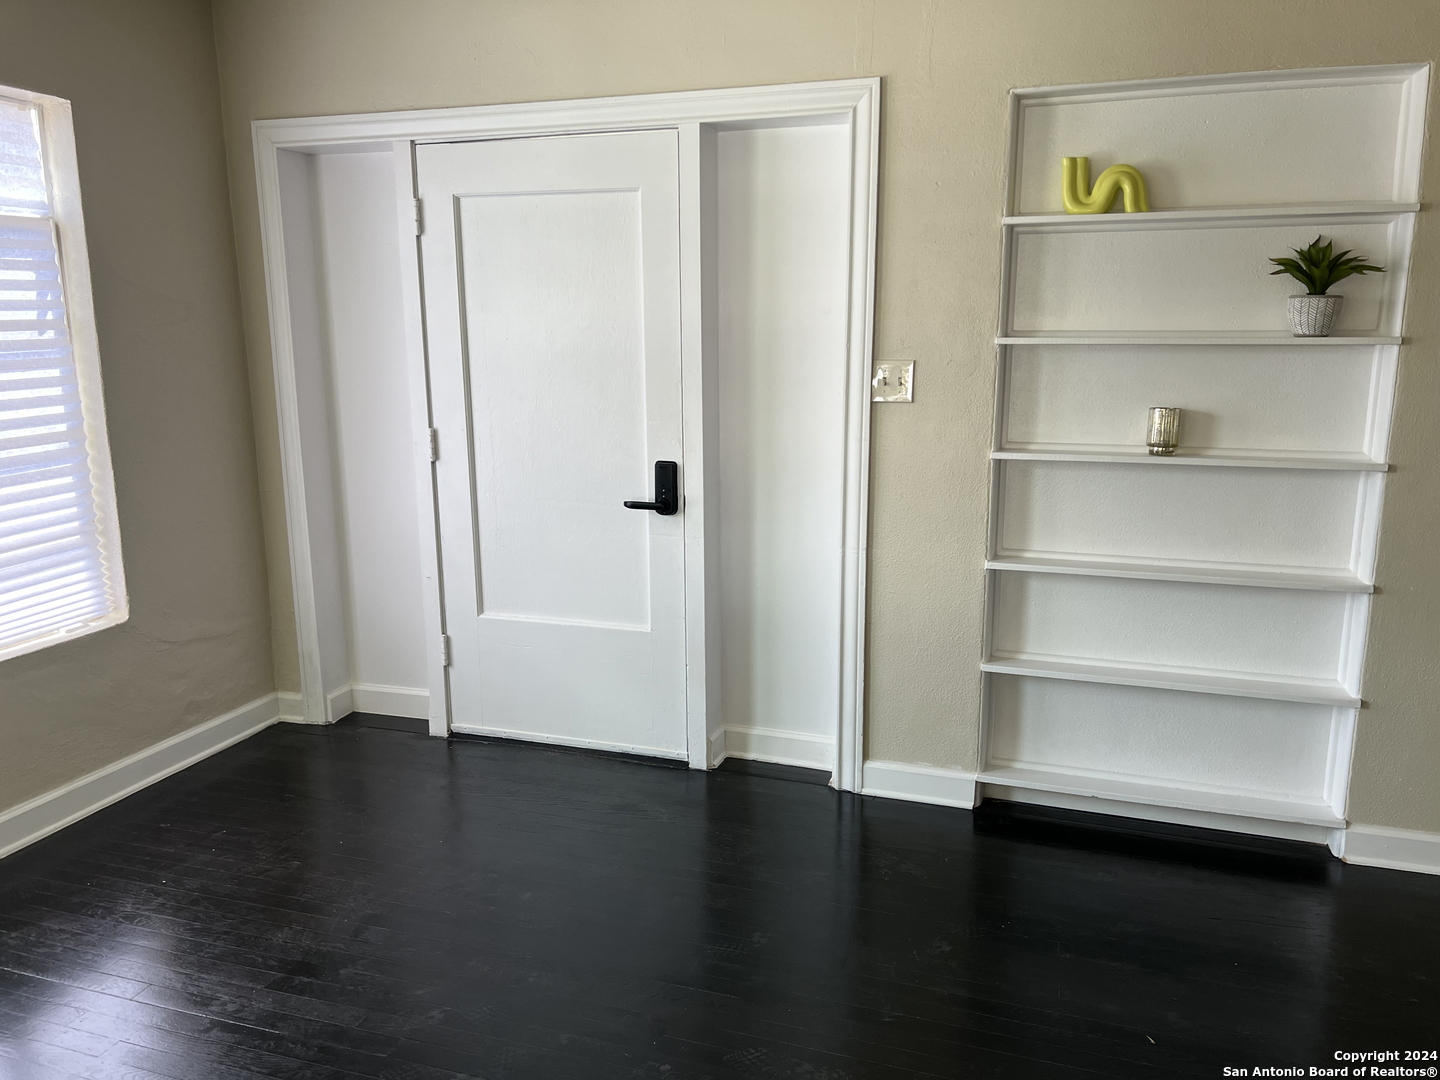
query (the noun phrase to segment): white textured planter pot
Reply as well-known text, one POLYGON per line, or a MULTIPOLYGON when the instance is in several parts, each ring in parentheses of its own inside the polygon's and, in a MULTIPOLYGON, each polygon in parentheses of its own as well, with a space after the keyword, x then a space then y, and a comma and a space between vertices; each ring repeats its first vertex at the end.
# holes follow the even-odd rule
POLYGON ((1322 337, 1330 335, 1343 299, 1341 295, 1316 295, 1302 294, 1289 297, 1289 317, 1294 337, 1322 337))

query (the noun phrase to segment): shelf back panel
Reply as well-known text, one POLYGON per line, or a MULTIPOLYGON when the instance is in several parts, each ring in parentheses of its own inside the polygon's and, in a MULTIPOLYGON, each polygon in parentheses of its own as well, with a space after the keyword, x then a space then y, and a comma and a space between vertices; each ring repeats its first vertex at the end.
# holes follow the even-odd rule
POLYGON ((1362 512, 1367 475, 1350 472, 1254 469, 1061 462, 1008 461, 997 463, 1003 477, 997 555, 1066 554, 1136 559, 1173 560, 1249 568, 1273 567, 1342 570, 1355 566, 1356 515, 1362 512))
POLYGON ((1256 794, 1311 798, 1325 798, 1330 734, 1336 711, 1331 707, 1155 689, 1007 675, 992 675, 988 765, 1050 767, 1136 780, 1224 788, 1256 794))
POLYGON ((1357 346, 1328 348, 1236 346, 1107 346, 1009 345, 1002 448, 1036 445, 1144 446, 1149 407, 1161 404, 1182 407, 1181 445, 1187 448, 1220 450, 1233 449, 1326 453, 1365 453, 1370 449, 1372 383, 1393 355, 1393 347, 1357 346))
POLYGON ((1306 289, 1290 276, 1271 276, 1271 257, 1290 257, 1292 248, 1303 248, 1320 235, 1335 243, 1335 250, 1353 250, 1388 268, 1385 274, 1354 275, 1341 281, 1331 292, 1343 297, 1334 333, 1355 335, 1400 333, 1395 291, 1403 288, 1408 260, 1409 215, 1405 220, 1206 228, 1131 229, 1043 227, 1016 228, 1013 243, 1013 280, 1007 334, 1171 331, 1257 333, 1288 333, 1287 298, 1306 289))
POLYGON ((1060 163, 1063 156, 1089 156, 1093 175, 1121 161, 1135 166, 1145 175, 1153 208, 1415 200, 1414 177, 1406 161, 1418 148, 1416 109, 1424 109, 1424 68, 1405 64, 1339 81, 1332 76, 1278 82, 1266 74, 1239 81, 1222 92, 1182 84, 1161 90, 1138 83, 1108 92, 1020 98, 1015 213, 1061 213, 1060 163))
POLYGON ((1004 571, 996 573, 991 651, 997 655, 1133 664, 1222 672, 1238 672, 1340 682, 1345 673, 1346 650, 1353 633, 1357 601, 1352 594, 1183 583, 1004 571))

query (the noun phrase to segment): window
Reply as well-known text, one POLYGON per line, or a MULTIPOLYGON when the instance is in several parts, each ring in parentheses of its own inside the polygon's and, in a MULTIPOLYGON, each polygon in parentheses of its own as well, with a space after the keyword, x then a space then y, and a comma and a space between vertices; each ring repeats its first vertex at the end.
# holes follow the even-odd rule
POLYGON ((123 622, 128 612, 102 394, 70 110, 66 101, 0 87, 0 661, 123 622))

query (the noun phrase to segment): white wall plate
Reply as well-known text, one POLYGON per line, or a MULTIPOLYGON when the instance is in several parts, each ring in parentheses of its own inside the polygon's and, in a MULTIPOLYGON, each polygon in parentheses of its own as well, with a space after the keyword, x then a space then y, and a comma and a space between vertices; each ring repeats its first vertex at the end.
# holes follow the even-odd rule
POLYGON ((913 402, 913 361, 877 360, 874 363, 872 383, 872 402, 913 402))

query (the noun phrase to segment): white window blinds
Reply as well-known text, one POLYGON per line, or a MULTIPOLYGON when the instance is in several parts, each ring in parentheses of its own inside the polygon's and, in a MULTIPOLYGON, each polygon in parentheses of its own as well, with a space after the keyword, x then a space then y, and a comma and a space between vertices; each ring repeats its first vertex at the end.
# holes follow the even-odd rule
MULTIPOLYGON (((33 650, 124 620, 126 604, 98 379, 98 356, 78 357, 69 329, 66 280, 61 263, 61 242, 84 244, 77 213, 67 236, 56 212, 56 180, 46 160, 46 116, 43 103, 0 97, 0 660, 33 650)), ((77 178, 68 177, 74 205, 79 210, 77 178)), ((59 113, 69 140, 68 107, 59 113)), ((88 315, 88 280, 84 291, 88 315)))

